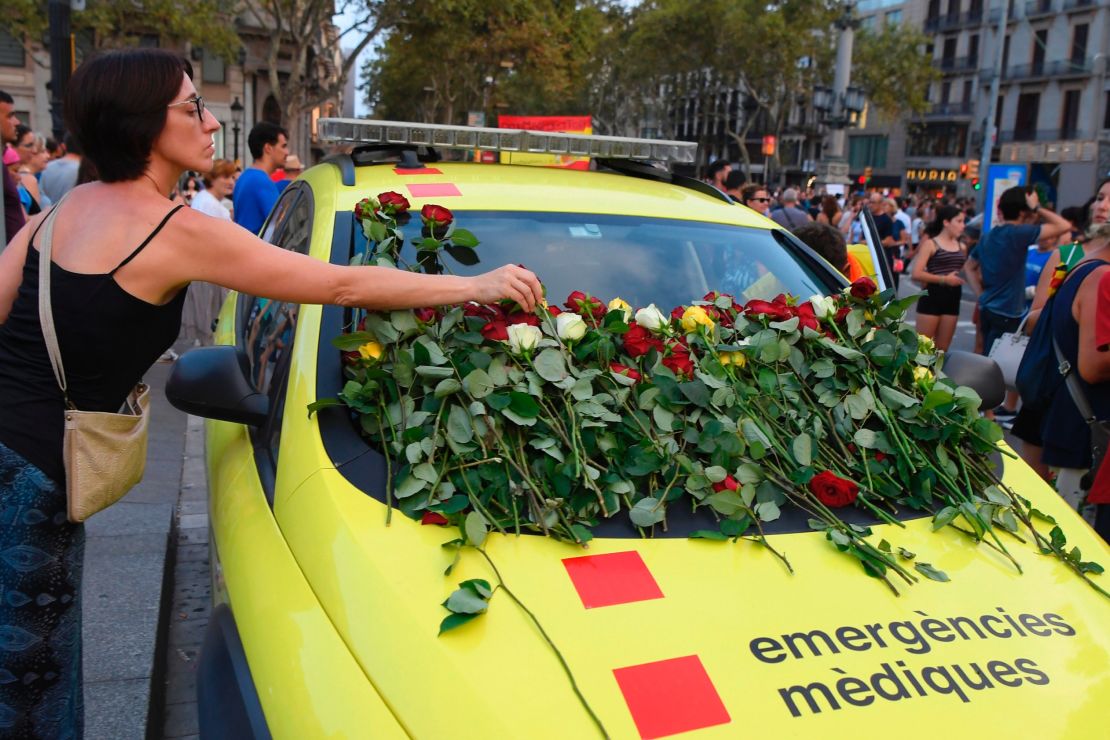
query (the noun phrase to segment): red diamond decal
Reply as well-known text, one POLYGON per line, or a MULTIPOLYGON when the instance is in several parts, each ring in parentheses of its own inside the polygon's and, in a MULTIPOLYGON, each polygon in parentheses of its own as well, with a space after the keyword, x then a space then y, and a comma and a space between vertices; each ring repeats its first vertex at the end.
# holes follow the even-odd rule
POLYGON ((457 196, 461 196, 461 193, 453 183, 410 183, 405 185, 412 196, 416 198, 446 197, 457 196))
POLYGON ((562 561, 586 609, 662 598, 663 594, 638 552, 628 551, 615 553, 567 558, 562 561))
POLYGON ((615 669, 614 674, 641 737, 645 740, 664 737, 707 727, 729 723, 731 719, 699 658, 695 655, 615 669))

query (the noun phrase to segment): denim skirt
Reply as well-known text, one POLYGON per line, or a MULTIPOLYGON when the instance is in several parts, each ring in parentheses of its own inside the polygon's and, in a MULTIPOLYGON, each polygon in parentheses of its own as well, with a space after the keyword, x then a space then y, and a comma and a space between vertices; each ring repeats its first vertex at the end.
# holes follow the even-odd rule
POLYGON ((67 521, 65 491, 33 464, 0 443, 0 738, 82 738, 83 726, 81 611, 80 596, 85 537, 84 526, 67 521))

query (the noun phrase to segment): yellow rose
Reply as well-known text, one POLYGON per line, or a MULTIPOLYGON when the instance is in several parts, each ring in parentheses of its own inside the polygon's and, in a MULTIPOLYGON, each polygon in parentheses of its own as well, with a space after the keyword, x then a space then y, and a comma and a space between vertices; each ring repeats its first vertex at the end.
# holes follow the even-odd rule
POLYGON ((363 359, 370 360, 379 360, 383 353, 383 349, 382 345, 375 341, 371 341, 361 345, 358 349, 359 354, 363 359))
POLYGON ((918 348, 920 352, 927 354, 933 354, 936 349, 933 339, 923 334, 919 334, 919 343, 918 348))
POLYGON ((935 375, 929 368, 922 366, 916 366, 913 370, 913 377, 916 382, 924 384, 931 384, 935 379, 935 375))
POLYGON ((688 333, 692 333, 696 331, 698 324, 711 329, 715 326, 705 309, 700 306, 691 306, 686 308, 682 315, 681 322, 682 328, 688 333))
POLYGON ((632 308, 628 303, 617 297, 612 300, 608 303, 607 308, 609 311, 620 310, 622 313, 626 322, 630 320, 632 316, 632 308))
POLYGON ((743 368, 746 364, 746 356, 743 352, 720 352, 719 359, 723 366, 732 365, 738 368, 743 368))

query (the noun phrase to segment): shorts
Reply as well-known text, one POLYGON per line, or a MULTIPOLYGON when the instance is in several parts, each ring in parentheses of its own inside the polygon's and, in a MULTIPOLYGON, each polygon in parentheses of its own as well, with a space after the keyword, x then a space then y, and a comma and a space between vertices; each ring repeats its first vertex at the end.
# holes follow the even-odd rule
POLYGON ((1014 420, 1011 430, 1012 435, 1026 443, 1043 448, 1042 428, 1045 415, 1043 411, 1034 412, 1024 405, 1019 410, 1014 420))
POLYGON ((980 310, 979 325, 983 340, 982 353, 988 355, 995 341, 1001 338, 1003 333, 1015 332, 1020 324, 1022 317, 1010 317, 994 313, 988 309, 983 308, 980 310))
POLYGON ((962 295, 962 286, 953 286, 931 284, 927 286, 927 291, 917 303, 917 314, 941 316, 947 315, 958 316, 960 312, 960 306, 962 295))

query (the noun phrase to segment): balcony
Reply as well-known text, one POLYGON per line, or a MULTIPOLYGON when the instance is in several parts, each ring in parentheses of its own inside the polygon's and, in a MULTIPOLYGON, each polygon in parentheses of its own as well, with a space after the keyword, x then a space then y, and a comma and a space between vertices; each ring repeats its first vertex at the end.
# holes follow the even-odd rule
POLYGON ((974 104, 968 101, 952 103, 935 103, 926 114, 926 118, 933 119, 938 119, 968 117, 972 116, 974 111, 974 104))
POLYGON ((944 57, 934 60, 934 65, 941 70, 943 74, 955 74, 973 72, 978 68, 978 57, 960 56, 962 57, 944 57))
MULTIPOLYGON (((997 24, 1001 18, 1002 12, 1002 6, 991 6, 988 16, 988 19, 991 24, 997 24)), ((1010 5, 1010 10, 1007 22, 1012 23, 1019 19, 1018 4, 1015 3, 1010 5)))
POLYGON ((1025 80, 1040 78, 1061 78, 1090 76, 1094 64, 1091 59, 1075 59, 1073 60, 1059 60, 1011 66, 1004 71, 1003 78, 1008 81, 1025 80))
POLYGON ((1097 0, 1064 0, 1063 7, 1063 12, 1077 12, 1095 8, 1098 4, 1097 0))
POLYGON ((983 9, 976 10, 954 15, 933 16, 926 19, 924 29, 926 33, 934 33, 943 32, 955 29, 976 27, 982 24, 984 17, 983 9))
POLYGON ((1045 141, 1085 140, 1089 138, 1089 133, 1083 130, 1075 129, 1018 129, 1000 131, 998 139, 999 143, 1045 141))
POLYGON ((1024 14, 1027 19, 1035 19, 1052 15, 1054 12, 1052 0, 1028 0, 1025 4, 1024 14))

